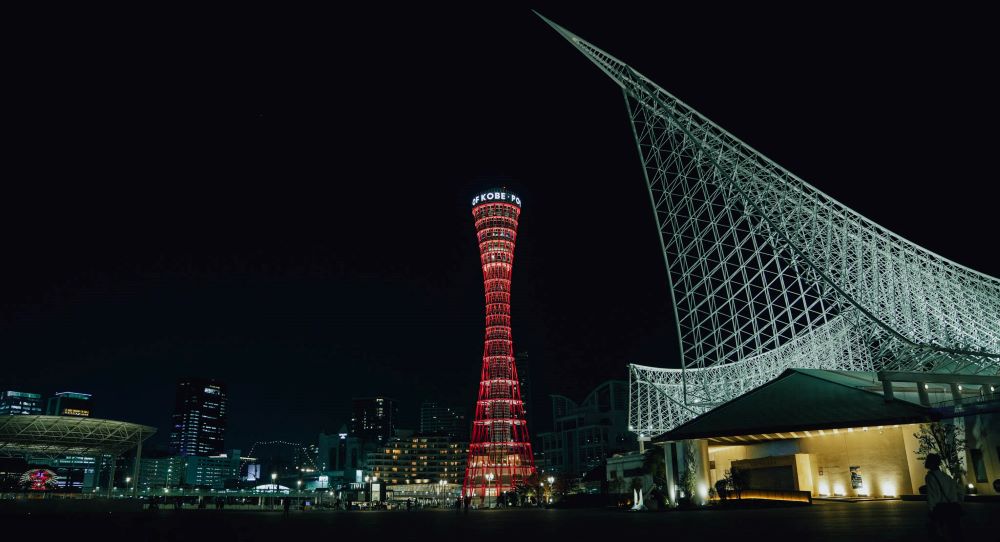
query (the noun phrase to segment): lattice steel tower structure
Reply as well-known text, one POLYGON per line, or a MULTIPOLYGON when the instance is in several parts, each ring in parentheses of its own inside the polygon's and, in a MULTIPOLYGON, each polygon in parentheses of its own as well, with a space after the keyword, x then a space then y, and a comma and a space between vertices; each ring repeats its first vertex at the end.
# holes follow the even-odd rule
POLYGON ((494 498, 514 488, 535 472, 533 457, 517 373, 512 342, 510 309, 511 276, 521 199, 506 190, 497 189, 476 196, 472 203, 484 280, 486 316, 485 341, 481 377, 463 487, 463 495, 483 499, 489 496, 494 498))
POLYGON ((541 17, 622 88, 658 229, 680 339, 680 370, 630 365, 629 430, 648 436, 665 432, 693 417, 768 382, 788 368, 995 375, 1000 374, 1000 280, 962 266, 886 230, 781 167, 621 61, 551 21, 541 17))

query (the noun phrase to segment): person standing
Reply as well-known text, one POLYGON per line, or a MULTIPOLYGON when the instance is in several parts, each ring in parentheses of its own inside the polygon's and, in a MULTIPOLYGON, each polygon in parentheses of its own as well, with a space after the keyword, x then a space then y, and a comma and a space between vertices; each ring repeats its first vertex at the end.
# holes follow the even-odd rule
POLYGON ((962 540, 960 520, 962 513, 961 503, 963 496, 958 484, 955 480, 940 470, 941 458, 938 454, 927 454, 925 466, 928 470, 925 480, 927 492, 927 499, 931 523, 932 536, 940 540, 945 532, 948 539, 954 541, 962 540))

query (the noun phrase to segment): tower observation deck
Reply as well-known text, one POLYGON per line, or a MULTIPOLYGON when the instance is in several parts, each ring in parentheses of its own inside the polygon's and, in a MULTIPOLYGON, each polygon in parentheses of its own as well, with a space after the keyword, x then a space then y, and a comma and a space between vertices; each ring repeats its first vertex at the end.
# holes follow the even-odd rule
POLYGON ((485 339, 481 377, 463 488, 463 496, 484 498, 498 496, 517 487, 535 472, 533 457, 517 373, 512 342, 510 308, 511 274, 521 200, 515 195, 500 188, 477 195, 472 202, 484 280, 485 298, 485 339))

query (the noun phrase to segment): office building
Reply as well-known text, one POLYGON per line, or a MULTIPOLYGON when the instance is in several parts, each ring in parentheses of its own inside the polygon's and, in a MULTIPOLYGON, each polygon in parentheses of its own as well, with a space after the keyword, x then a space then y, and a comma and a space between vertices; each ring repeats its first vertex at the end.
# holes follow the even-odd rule
POLYGON ((218 456, 224 453, 224 438, 226 427, 226 386, 220 381, 213 379, 181 379, 177 384, 170 440, 171 453, 182 456, 218 456))
POLYGON ((534 427, 533 416, 533 408, 531 378, 531 365, 528 353, 523 351, 516 354, 515 359, 515 364, 518 378, 525 417, 529 427, 534 427))
POLYGON ((211 456, 189 456, 165 455, 158 457, 143 457, 140 461, 140 489, 145 490, 185 486, 196 488, 223 489, 227 482, 239 480, 241 473, 241 450, 232 450, 227 453, 211 456))
POLYGON ((38 415, 42 414, 42 398, 40 394, 11 390, 0 393, 0 415, 38 415))
POLYGON ((553 431, 540 434, 544 456, 551 471, 574 477, 578 477, 604 463, 606 459, 615 453, 625 452, 637 448, 637 440, 634 433, 629 432, 627 426, 628 382, 613 380, 600 384, 579 404, 562 395, 552 395, 553 431))
POLYGON ((352 400, 351 436, 374 442, 383 443, 389 440, 394 434, 399 415, 397 403, 394 399, 383 397, 372 397, 368 398, 356 398, 352 400))
POLYGON ((443 434, 459 440, 467 440, 470 433, 470 428, 466 420, 466 416, 453 406, 434 401, 426 401, 421 404, 420 415, 420 434, 443 434))
POLYGON ((47 414, 57 416, 70 416, 91 417, 93 414, 93 399, 91 394, 72 392, 60 392, 49 398, 47 406, 47 414))

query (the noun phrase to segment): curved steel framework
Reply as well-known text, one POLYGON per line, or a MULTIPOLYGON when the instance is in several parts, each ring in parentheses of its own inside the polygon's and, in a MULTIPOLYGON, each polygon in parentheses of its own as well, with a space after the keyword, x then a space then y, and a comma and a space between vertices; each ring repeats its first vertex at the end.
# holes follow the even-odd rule
POLYGON ((984 374, 1000 373, 1000 281, 950 261, 900 237, 851 210, 762 155, 624 63, 554 23, 544 19, 622 88, 650 195, 673 296, 682 363, 680 370, 630 365, 630 429, 642 435, 658 434, 760 385, 791 367, 873 371, 882 370, 984 374))
POLYGON ((56 458, 67 455, 86 456, 109 454, 116 457, 122 453, 138 446, 156 432, 156 428, 125 422, 85 417, 30 415, 0 416, 0 457, 21 457, 26 456, 56 458))
POLYGON ((481 379, 463 486, 463 495, 483 499, 487 496, 495 497, 518 486, 535 472, 531 447, 513 352, 510 322, 510 290, 513 259, 520 207, 520 199, 506 191, 496 190, 473 199, 473 213, 480 250, 484 280, 486 311, 486 329, 481 379))

